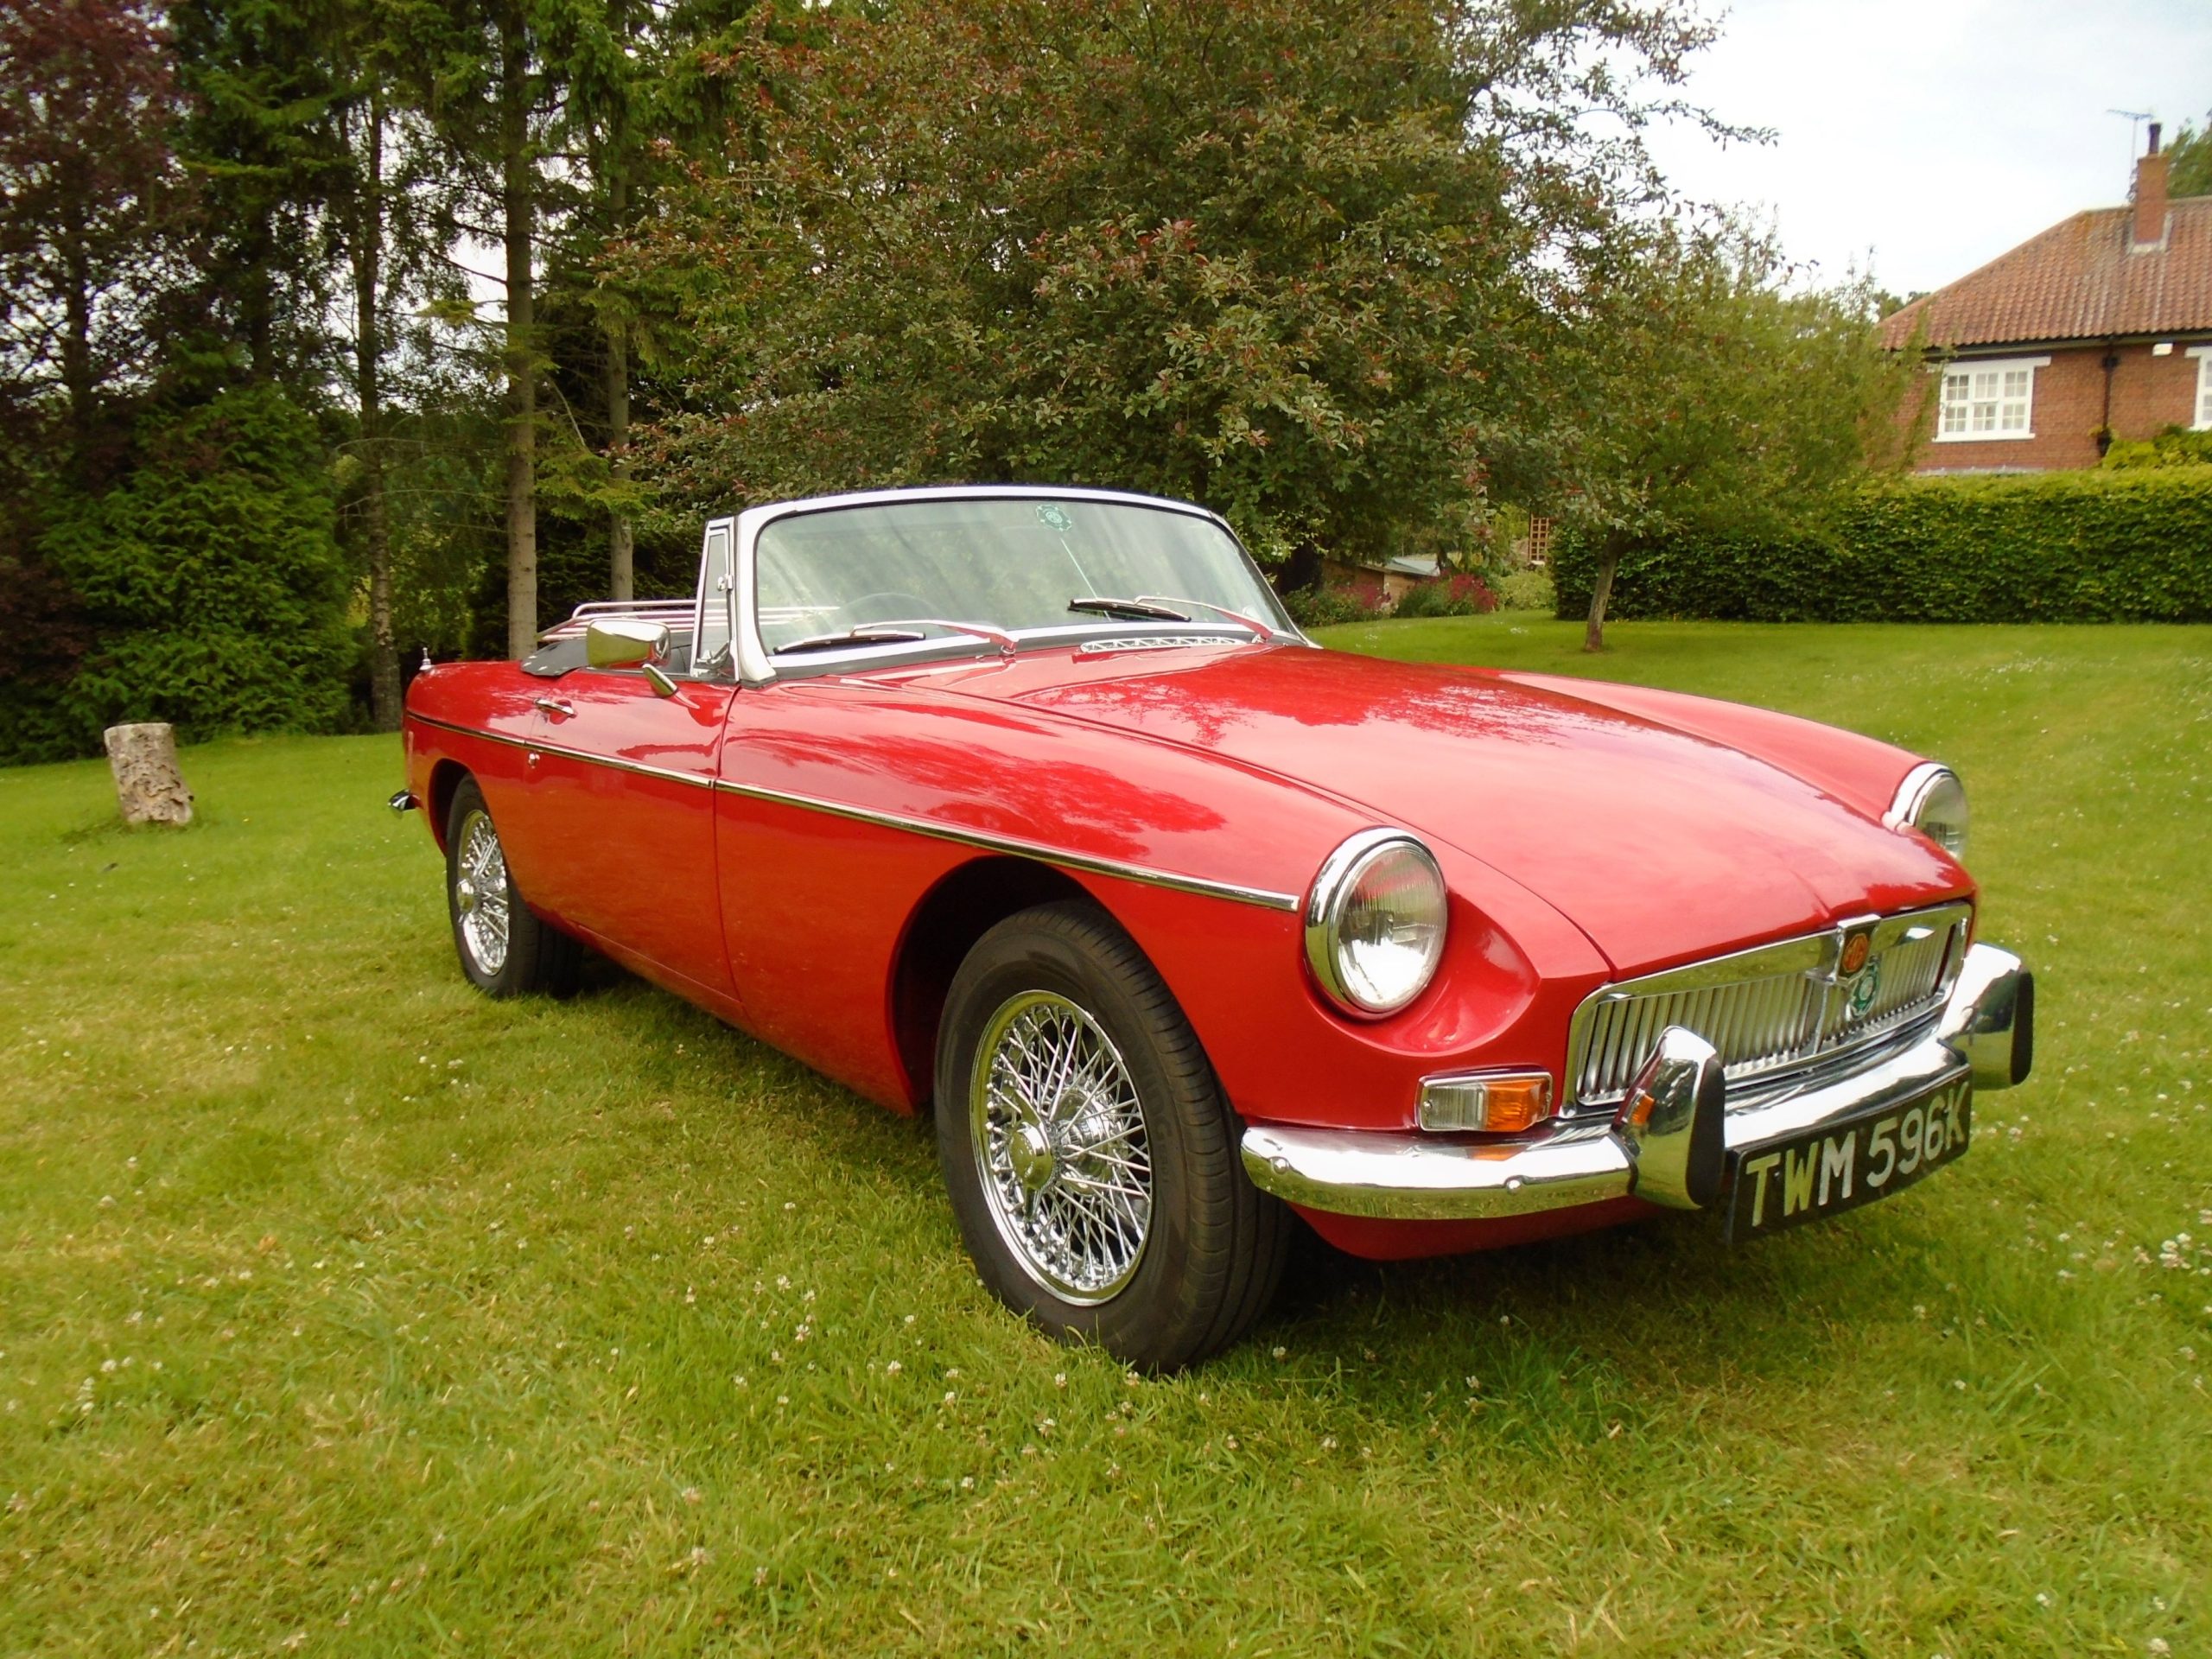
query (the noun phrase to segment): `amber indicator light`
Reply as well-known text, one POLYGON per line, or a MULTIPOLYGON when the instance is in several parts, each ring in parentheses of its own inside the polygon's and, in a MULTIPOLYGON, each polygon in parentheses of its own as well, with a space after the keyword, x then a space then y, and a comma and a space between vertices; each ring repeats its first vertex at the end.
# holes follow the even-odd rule
POLYGON ((1421 1128, 1434 1132, 1471 1131, 1512 1133, 1526 1130, 1552 1115, 1552 1082, 1548 1073, 1431 1079, 1422 1086, 1418 1117, 1421 1128))

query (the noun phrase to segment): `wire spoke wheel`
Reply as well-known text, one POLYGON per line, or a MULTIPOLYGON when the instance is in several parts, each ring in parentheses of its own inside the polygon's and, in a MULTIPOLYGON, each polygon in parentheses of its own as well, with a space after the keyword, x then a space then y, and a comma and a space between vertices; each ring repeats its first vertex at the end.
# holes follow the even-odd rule
POLYGON ((1096 1345, 1135 1369, 1175 1370, 1221 1350, 1251 1325, 1280 1282, 1290 1212, 1252 1185, 1238 1158, 1238 1125, 1194 1032, 1136 942, 1094 904, 1077 899, 1036 906, 1001 919, 971 944, 944 997, 934 1071, 935 1131, 948 1192, 981 1283, 1009 1306, 1056 1338, 1096 1345))
POLYGON ((969 1092, 970 1141, 988 1206, 1000 1237, 1027 1274, 1055 1295, 1078 1305, 1105 1301, 1126 1286, 1137 1270, 1153 1228, 1154 1185, 1149 1140, 1139 1092, 1120 1051, 1095 1018, 1077 1002, 1049 991, 1027 991, 1007 1000, 989 1019, 976 1052, 969 1092))
POLYGON ((507 959, 511 919, 511 893, 505 862, 497 831, 488 814, 479 808, 468 811, 461 826, 453 897, 462 944, 477 968, 488 977, 499 976, 507 959))

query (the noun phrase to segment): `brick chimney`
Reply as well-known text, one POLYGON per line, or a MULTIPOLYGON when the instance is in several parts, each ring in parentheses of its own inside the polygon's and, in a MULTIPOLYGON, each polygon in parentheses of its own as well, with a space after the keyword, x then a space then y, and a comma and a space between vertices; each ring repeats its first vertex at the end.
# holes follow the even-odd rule
POLYGON ((2147 153, 2138 161, 2133 195, 2133 243, 2137 249, 2158 247, 2164 240, 2168 213, 2167 179, 2170 157, 2160 150, 2161 124, 2154 121, 2149 124, 2147 153))

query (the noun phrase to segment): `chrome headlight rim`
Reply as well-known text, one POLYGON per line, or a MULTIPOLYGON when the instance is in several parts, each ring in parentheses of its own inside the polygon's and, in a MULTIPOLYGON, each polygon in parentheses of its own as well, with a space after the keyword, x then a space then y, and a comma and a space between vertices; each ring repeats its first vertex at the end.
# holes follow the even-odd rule
POLYGON ((1967 824, 1964 822, 1967 798, 1963 783, 1953 769, 1941 763, 1923 762, 1915 766, 1899 785, 1883 821, 1885 827, 1900 833, 1913 831, 1925 834, 1955 860, 1962 860, 1967 839, 1967 824), (1922 820, 1946 784, 1956 791, 1962 819, 1955 840, 1928 830, 1922 820))
POLYGON ((1449 892, 1433 854, 1417 836, 1402 830, 1379 827, 1360 831, 1346 838, 1325 859, 1310 888, 1303 912, 1304 952, 1314 980, 1338 1012, 1363 1021, 1383 1020, 1402 1012, 1429 989, 1440 966, 1448 921, 1449 892), (1443 916, 1440 920, 1434 946, 1417 982, 1402 996, 1389 1001, 1370 1001, 1348 984, 1338 955, 1346 902, 1370 866, 1380 856, 1401 849, 1411 852, 1424 865, 1434 883, 1443 916))

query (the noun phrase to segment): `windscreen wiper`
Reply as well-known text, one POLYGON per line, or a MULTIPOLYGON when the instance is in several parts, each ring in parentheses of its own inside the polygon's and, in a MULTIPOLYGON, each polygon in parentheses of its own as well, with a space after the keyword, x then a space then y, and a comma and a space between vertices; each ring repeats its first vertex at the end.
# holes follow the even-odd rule
POLYGON ((1164 607, 1173 606, 1187 607, 1208 612, 1251 631, 1262 639, 1269 641, 1290 637, 1279 629, 1243 613, 1206 601, 1143 595, 1139 598, 1138 603, 1164 607))
POLYGON ((935 628, 979 638, 995 645, 1004 658, 1014 656, 1019 643, 1015 636, 992 625, 971 621, 916 618, 908 622, 862 625, 846 631, 808 637, 773 649, 771 656, 869 645, 918 643, 931 638, 925 630, 935 628))
POLYGON ((771 654, 780 655, 864 645, 920 642, 928 637, 926 633, 915 628, 864 625, 849 630, 807 637, 775 648, 771 654))
POLYGON ((1158 620, 1188 623, 1193 620, 1190 614, 1168 605, 1147 600, 1093 595, 1070 599, 1066 607, 1070 613, 1091 613, 1132 620, 1158 620))

